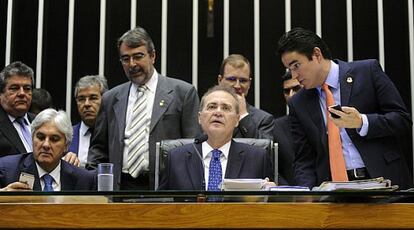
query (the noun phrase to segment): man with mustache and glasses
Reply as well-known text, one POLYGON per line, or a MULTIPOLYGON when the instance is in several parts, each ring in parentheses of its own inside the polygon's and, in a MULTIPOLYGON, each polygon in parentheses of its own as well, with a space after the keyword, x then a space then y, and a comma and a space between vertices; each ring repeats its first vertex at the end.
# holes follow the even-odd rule
POLYGON ((230 87, 235 90, 240 106, 240 118, 238 127, 234 131, 233 137, 238 138, 252 138, 273 139, 273 135, 272 132, 274 124, 274 119, 272 115, 251 105, 246 102, 246 98, 251 85, 250 64, 247 58, 239 54, 233 54, 224 59, 220 68, 220 73, 218 76, 218 84, 222 86, 230 87))
POLYGON ((120 85, 110 90, 103 95, 101 109, 98 115, 94 132, 92 136, 87 167, 89 169, 95 169, 99 163, 110 162, 114 164, 114 190, 145 190, 154 188, 155 148, 155 142, 166 139, 193 138, 200 133, 200 128, 197 122, 197 109, 199 105, 199 99, 195 87, 183 81, 160 75, 154 68, 156 53, 152 39, 143 28, 139 27, 128 31, 119 38, 118 45, 120 60, 129 82, 120 85))

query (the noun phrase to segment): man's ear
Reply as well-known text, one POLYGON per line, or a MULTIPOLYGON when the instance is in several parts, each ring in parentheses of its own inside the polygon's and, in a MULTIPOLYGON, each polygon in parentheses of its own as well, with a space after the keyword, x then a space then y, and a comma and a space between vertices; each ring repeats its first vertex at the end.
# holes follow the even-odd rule
POLYGON ((218 77, 218 84, 221 84, 219 83, 223 80, 223 76, 219 74, 218 77))
POLYGON ((321 59, 325 59, 324 58, 321 51, 319 47, 314 47, 313 52, 313 56, 315 56, 318 61, 323 60, 321 59))

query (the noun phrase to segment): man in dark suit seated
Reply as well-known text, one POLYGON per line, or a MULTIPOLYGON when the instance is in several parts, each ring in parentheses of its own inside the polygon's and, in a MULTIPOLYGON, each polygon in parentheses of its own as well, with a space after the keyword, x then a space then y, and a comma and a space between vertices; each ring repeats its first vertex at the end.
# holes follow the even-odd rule
MULTIPOLYGON (((279 184, 284 185, 284 184, 293 185, 295 184, 294 179, 293 167, 293 163, 295 155, 290 123, 288 115, 286 115, 275 119, 275 124, 273 132, 274 138, 274 142, 278 143, 279 153, 279 184)), ((298 92, 302 87, 296 78, 293 80, 289 70, 282 76, 283 84, 283 92, 286 103, 290 100, 290 98, 298 92)))
POLYGON ((239 124, 239 105, 237 96, 231 88, 216 86, 205 93, 201 101, 199 113, 199 122, 203 130, 207 136, 207 140, 201 140, 202 143, 184 145, 173 150, 168 155, 168 161, 165 169, 162 173, 162 177, 159 189, 168 190, 220 190, 220 184, 224 178, 273 178, 272 173, 271 162, 268 155, 264 149, 233 141, 232 138, 234 128, 239 124))
POLYGON ((247 103, 246 98, 250 88, 252 79, 251 76, 250 63, 247 58, 239 54, 232 54, 223 60, 220 69, 220 73, 218 76, 218 83, 219 85, 233 88, 237 95, 240 108, 240 118, 238 126, 235 128, 233 137, 238 138, 250 138, 273 139, 273 134, 272 132, 274 124, 274 119, 272 115, 247 103))
POLYGON ((45 191, 84 190, 96 190, 96 177, 93 173, 70 164, 61 159, 64 153, 66 152, 71 141, 73 132, 70 120, 64 111, 57 111, 53 109, 46 109, 38 114, 31 124, 33 143, 33 153, 29 153, 7 156, 0 159, 0 185, 2 191, 36 190, 45 191), (28 181, 32 178, 31 182, 28 181))
POLYGON ((411 117, 398 91, 391 80, 382 70, 377 60, 366 60, 347 62, 332 59, 328 46, 318 35, 311 31, 300 28, 295 28, 283 35, 279 40, 278 49, 283 65, 291 71, 292 77, 301 83, 305 87, 289 100, 289 114, 291 121, 293 138, 296 150, 294 165, 295 179, 298 185, 310 187, 316 186, 325 181, 343 181, 382 177, 389 179, 403 189, 411 187, 412 181, 404 156, 397 141, 410 133, 412 125, 411 117), (339 105, 336 109, 332 108, 335 104, 339 105))
MULTIPOLYGON (((75 86, 75 91, 74 95, 77 103, 77 107, 81 120, 81 121, 73 126, 73 138, 70 146, 69 147, 69 151, 77 156, 79 165, 84 168, 87 162, 90 140, 94 129, 97 116, 100 109, 102 98, 102 94, 108 90, 107 81, 104 76, 96 75, 88 75, 79 79, 75 86)), ((68 155, 64 156, 68 158, 68 155)))
POLYGON ((28 113, 31 104, 33 84, 34 84, 33 71, 30 67, 21 62, 17 61, 10 64, 3 69, 0 74, 0 153, 0 157, 13 154, 32 152, 32 143, 30 135, 30 123, 34 118, 34 114, 28 113))

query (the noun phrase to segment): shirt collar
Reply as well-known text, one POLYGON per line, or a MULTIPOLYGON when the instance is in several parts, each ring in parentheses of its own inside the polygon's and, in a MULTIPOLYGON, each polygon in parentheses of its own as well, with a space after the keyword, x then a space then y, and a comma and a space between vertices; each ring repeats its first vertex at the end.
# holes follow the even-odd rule
MULTIPOLYGON (((327 77, 325 81, 325 82, 330 88, 337 89, 339 88, 339 65, 337 64, 331 60, 330 63, 330 69, 327 77)), ((317 88, 319 93, 321 93, 322 88, 320 86, 317 88)))
MULTIPOLYGON (((210 154, 211 156, 211 151, 214 150, 207 142, 208 141, 206 141, 202 143, 203 157, 203 159, 206 159, 210 154)), ((231 144, 231 140, 219 148, 223 155, 227 160, 229 152, 229 151, 231 144)))
POLYGON ((59 159, 59 162, 57 166, 50 172, 49 173, 42 168, 40 166, 37 162, 35 162, 36 164, 39 176, 40 179, 41 177, 42 179, 43 175, 48 174, 54 178, 55 183, 60 184, 60 176, 61 166, 61 162, 59 159))
MULTIPOLYGON (((14 117, 8 114, 7 114, 9 118, 9 120, 13 123, 17 118, 18 117, 14 117)), ((26 124, 30 124, 29 120, 28 119, 27 113, 25 113, 25 115, 23 117, 26 122, 26 124)))
POLYGON ((90 127, 88 126, 82 121, 80 127, 79 133, 83 136, 85 136, 87 133, 90 127))

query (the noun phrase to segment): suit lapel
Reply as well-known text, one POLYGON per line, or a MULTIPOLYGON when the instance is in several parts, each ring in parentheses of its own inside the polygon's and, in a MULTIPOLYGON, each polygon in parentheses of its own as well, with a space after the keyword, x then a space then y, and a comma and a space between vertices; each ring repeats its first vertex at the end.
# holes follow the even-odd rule
MULTIPOLYGON (((187 154, 186 160, 187 172, 191 179, 191 182, 194 190, 204 189, 205 188, 201 188, 203 184, 204 176, 204 172, 203 163, 199 160, 203 159, 201 155, 201 159, 195 154, 199 154, 194 150, 195 151, 188 151, 187 154)), ((196 144, 198 145, 195 145, 197 149, 201 154, 202 150, 201 144, 196 144)))
POLYGON ((0 105, 0 121, 1 125, 0 126, 0 130, 4 135, 4 137, 8 139, 11 143, 13 143, 20 153, 26 153, 26 150, 15 128, 6 113, 0 105))
POLYGON ((306 90, 304 95, 308 98, 305 101, 306 107, 308 111, 307 111, 316 127, 318 131, 321 138, 321 140, 324 146, 327 146, 327 132, 325 124, 323 120, 323 115, 321 109, 321 107, 319 101, 319 95, 317 90, 316 89, 312 89, 310 90, 306 90))
POLYGON ((173 100, 173 94, 172 96, 173 89, 170 88, 167 82, 166 77, 159 75, 158 76, 158 81, 156 90, 155 95, 153 107, 151 119, 150 129, 150 133, 152 132, 154 128, 173 100))
POLYGON ((228 158, 226 171, 224 179, 225 178, 238 178, 240 173, 241 167, 243 163, 244 159, 244 150, 241 149, 238 143, 232 141, 230 146, 228 158))
POLYGON ((120 139, 121 140, 117 140, 122 143, 123 142, 126 118, 126 113, 127 109, 128 99, 131 83, 127 83, 122 86, 115 97, 115 100, 113 106, 113 113, 115 114, 115 118, 118 126, 118 130, 119 134, 118 135, 120 139))
POLYGON ((341 101, 341 105, 349 105, 349 102, 352 89, 353 83, 354 80, 352 75, 350 73, 350 69, 347 63, 337 60, 339 67, 339 77, 340 87, 341 101))
POLYGON ((21 172, 25 172, 34 176, 35 180, 34 182, 33 189, 35 191, 42 191, 39 175, 37 169, 33 155, 33 153, 29 153, 26 158, 25 158, 21 169, 20 170, 21 172))

